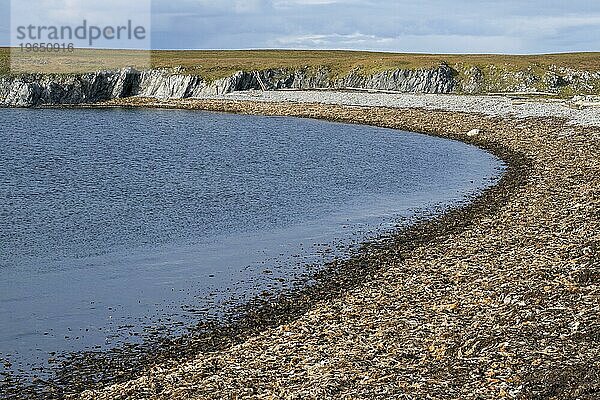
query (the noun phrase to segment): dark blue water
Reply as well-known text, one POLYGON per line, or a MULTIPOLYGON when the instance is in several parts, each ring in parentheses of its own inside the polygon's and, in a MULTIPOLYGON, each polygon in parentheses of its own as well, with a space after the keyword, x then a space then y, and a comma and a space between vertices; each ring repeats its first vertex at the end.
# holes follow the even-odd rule
POLYGON ((44 362, 50 353, 110 347, 125 341, 139 341, 148 330, 179 332, 196 319, 221 312, 226 307, 265 290, 274 291, 288 284, 289 279, 305 272, 305 263, 320 263, 347 254, 349 246, 390 229, 417 212, 452 205, 496 182, 503 168, 500 161, 482 150, 457 142, 386 129, 309 120, 182 111, 138 110, 18 110, 0 109, 0 357, 17 363, 44 362))

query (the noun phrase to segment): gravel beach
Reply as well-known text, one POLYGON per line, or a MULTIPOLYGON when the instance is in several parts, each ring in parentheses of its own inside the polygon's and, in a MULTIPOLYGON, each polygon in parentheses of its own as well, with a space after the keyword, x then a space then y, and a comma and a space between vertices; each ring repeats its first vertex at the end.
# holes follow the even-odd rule
POLYGON ((218 99, 163 100, 135 98, 112 101, 101 106, 184 108, 254 114, 298 116, 395 128, 461 140, 478 145, 503 158, 509 164, 505 178, 471 204, 429 221, 425 221, 365 249, 364 254, 343 265, 331 265, 314 289, 297 292, 275 304, 264 303, 256 314, 248 313, 251 329, 222 345, 157 361, 119 383, 69 397, 84 399, 513 399, 599 399, 600 387, 600 108, 576 109, 558 103, 518 102, 498 97, 483 97, 317 92, 256 92, 223 96, 218 99))
POLYGON ((251 100, 269 102, 290 102, 332 104, 352 106, 408 108, 420 108, 426 110, 441 110, 472 113, 479 113, 489 116, 511 117, 516 118, 539 117, 555 117, 567 119, 569 125, 592 126, 600 126, 600 106, 586 108, 577 106, 578 102, 552 98, 540 100, 530 96, 516 95, 511 97, 501 96, 471 96, 424 94, 357 92, 321 91, 249 91, 247 92, 236 92, 220 96, 206 97, 208 99, 251 100))

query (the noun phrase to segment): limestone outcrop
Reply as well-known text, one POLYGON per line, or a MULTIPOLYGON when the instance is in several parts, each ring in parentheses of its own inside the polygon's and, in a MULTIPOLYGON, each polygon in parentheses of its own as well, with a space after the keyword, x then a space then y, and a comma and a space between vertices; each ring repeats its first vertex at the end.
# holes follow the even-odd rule
POLYGON ((600 93, 600 72, 591 72, 554 68, 540 73, 530 69, 515 71, 505 70, 496 66, 479 67, 442 64, 435 68, 425 69, 404 69, 388 70, 369 74, 357 69, 339 77, 326 68, 268 69, 257 71, 239 71, 229 76, 209 82, 201 76, 187 73, 180 69, 155 69, 140 71, 131 68, 83 74, 60 75, 40 74, 0 76, 0 106, 11 107, 91 103, 124 97, 139 96, 163 99, 192 98, 219 95, 245 90, 316 89, 352 89, 388 91, 406 93, 452 93, 479 94, 495 92, 544 92, 591 95, 600 93))

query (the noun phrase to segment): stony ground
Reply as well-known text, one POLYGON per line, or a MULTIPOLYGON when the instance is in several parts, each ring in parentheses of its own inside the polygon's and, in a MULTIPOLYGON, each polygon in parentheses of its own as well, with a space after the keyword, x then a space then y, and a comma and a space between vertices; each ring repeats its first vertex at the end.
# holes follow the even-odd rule
POLYGON ((333 91, 246 91, 205 98, 220 100, 252 100, 266 102, 295 102, 377 107, 412 108, 420 108, 430 110, 442 110, 460 112, 479 113, 490 116, 514 117, 518 118, 535 117, 556 117, 568 119, 569 124, 585 126, 600 126, 600 97, 592 97, 567 100, 553 98, 539 99, 529 96, 474 96, 423 94, 394 93, 343 92, 333 91), (594 104, 596 107, 583 107, 587 104, 594 104))
POLYGON ((277 399, 600 399, 600 128, 569 124, 569 120, 550 117, 521 118, 489 112, 478 114, 457 111, 485 111, 486 106, 471 98, 473 109, 436 110, 417 102, 418 108, 365 107, 271 102, 262 103, 216 100, 161 101, 138 99, 123 100, 120 105, 219 110, 232 112, 303 116, 400 128, 470 141, 493 151, 507 159, 510 168, 504 181, 471 206, 424 225, 418 241, 399 234, 389 245, 365 259, 363 280, 336 295, 313 298, 311 308, 299 317, 256 333, 239 343, 217 351, 201 353, 167 365, 149 366, 137 379, 75 396, 82 399, 277 399), (482 132, 473 138, 464 134, 475 127, 482 132))

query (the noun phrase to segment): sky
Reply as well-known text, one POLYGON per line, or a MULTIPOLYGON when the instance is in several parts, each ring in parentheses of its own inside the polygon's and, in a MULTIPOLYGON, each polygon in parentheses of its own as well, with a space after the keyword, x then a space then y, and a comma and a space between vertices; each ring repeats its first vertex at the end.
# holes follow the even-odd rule
MULTIPOLYGON (((600 51, 600 0, 335 0, 152 0, 152 49, 248 49, 263 48, 371 50, 401 52, 441 53, 545 53, 579 51, 600 51)), ((0 45, 10 44, 10 0, 0 0, 0 45)), ((75 9, 77 3, 98 2, 94 0, 13 0, 30 4, 36 1, 45 7, 75 9)))

